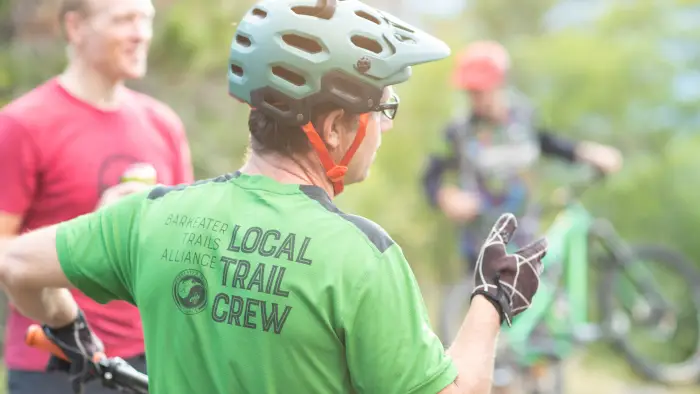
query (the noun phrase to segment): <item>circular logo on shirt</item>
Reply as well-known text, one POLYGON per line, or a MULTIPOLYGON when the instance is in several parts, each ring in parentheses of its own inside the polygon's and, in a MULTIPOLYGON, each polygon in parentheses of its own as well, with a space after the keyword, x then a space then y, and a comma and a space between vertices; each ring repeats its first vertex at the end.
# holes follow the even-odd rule
POLYGON ((98 171, 98 192, 100 196, 107 189, 120 183, 125 170, 130 166, 141 161, 137 157, 126 154, 114 154, 116 155, 111 155, 105 158, 100 165, 98 171))
POLYGON ((189 315, 197 314, 204 310, 207 304, 207 295, 208 285, 205 277, 200 271, 193 269, 187 269, 180 272, 175 278, 173 282, 173 298, 178 309, 183 313, 189 315))

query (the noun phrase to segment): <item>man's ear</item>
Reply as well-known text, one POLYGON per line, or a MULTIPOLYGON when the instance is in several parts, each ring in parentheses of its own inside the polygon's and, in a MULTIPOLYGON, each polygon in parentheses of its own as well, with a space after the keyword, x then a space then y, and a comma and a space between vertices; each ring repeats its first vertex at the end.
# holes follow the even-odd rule
POLYGON ((341 144, 341 133, 345 132, 342 120, 344 115, 344 109, 337 109, 328 113, 323 120, 322 125, 322 130, 318 130, 322 138, 329 149, 332 150, 339 148, 341 144))
POLYGON ((66 40, 71 44, 79 45, 82 40, 82 36, 81 32, 82 26, 84 22, 84 16, 80 12, 76 11, 71 11, 66 13, 63 17, 63 28, 66 40))

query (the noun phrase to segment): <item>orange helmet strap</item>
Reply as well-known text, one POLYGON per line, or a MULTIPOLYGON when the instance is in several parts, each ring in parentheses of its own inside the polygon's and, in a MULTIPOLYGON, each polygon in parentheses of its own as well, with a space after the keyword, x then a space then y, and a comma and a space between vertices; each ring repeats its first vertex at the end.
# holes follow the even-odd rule
POLYGON ((339 163, 335 163, 327 149, 325 144, 311 122, 302 126, 302 129, 305 133, 316 153, 322 165, 326 171, 326 175, 332 183, 335 197, 344 191, 344 177, 347 172, 349 163, 361 144, 366 134, 366 130, 369 118, 369 114, 362 114, 360 117, 359 126, 355 137, 349 149, 339 163))

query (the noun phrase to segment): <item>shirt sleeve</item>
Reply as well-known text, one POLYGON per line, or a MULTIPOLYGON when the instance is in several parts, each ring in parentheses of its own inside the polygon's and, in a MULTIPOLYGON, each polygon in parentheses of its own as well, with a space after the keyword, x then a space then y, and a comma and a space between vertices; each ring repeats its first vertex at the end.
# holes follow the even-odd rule
POLYGON ((7 115, 0 114, 0 178, 2 182, 2 190, 0 194, 0 210, 11 214, 23 216, 30 206, 36 189, 37 174, 39 165, 39 157, 38 152, 29 134, 22 126, 7 115))
POLYGON ((541 128, 538 132, 538 138, 541 150, 544 155, 558 157, 569 162, 576 162, 576 150, 577 142, 571 139, 562 136, 558 136, 547 130, 541 128))
POLYGON ((435 394, 453 382, 457 376, 457 371, 451 359, 446 355, 442 344, 430 327, 427 311, 414 276, 399 247, 395 244, 383 253, 382 258, 370 267, 370 272, 363 276, 347 308, 351 311, 345 339, 347 361, 353 385, 359 393, 406 394, 435 394))
POLYGON ((133 294, 133 277, 138 245, 138 230, 141 207, 146 198, 145 193, 138 193, 126 197, 115 203, 91 213, 60 224, 57 230, 56 245, 58 257, 64 274, 75 287, 96 301, 103 304, 113 300, 122 300, 135 304, 133 294))

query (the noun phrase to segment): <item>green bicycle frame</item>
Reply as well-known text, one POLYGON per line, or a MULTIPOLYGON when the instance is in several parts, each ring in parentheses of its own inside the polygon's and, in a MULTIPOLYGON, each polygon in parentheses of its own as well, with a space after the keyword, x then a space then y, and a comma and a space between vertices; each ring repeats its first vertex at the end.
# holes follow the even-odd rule
POLYGON ((588 286, 589 280, 588 235, 594 219, 581 203, 572 203, 558 214, 546 234, 549 246, 547 254, 543 260, 544 269, 538 290, 532 301, 531 307, 515 319, 511 327, 504 327, 503 334, 520 362, 528 364, 540 357, 539 352, 530 348, 529 343, 531 335, 540 322, 544 321, 555 341, 555 353, 563 358, 573 350, 571 328, 589 323, 588 286), (556 309, 552 307, 559 296, 560 289, 563 289, 568 311, 562 316, 557 316, 556 309))

